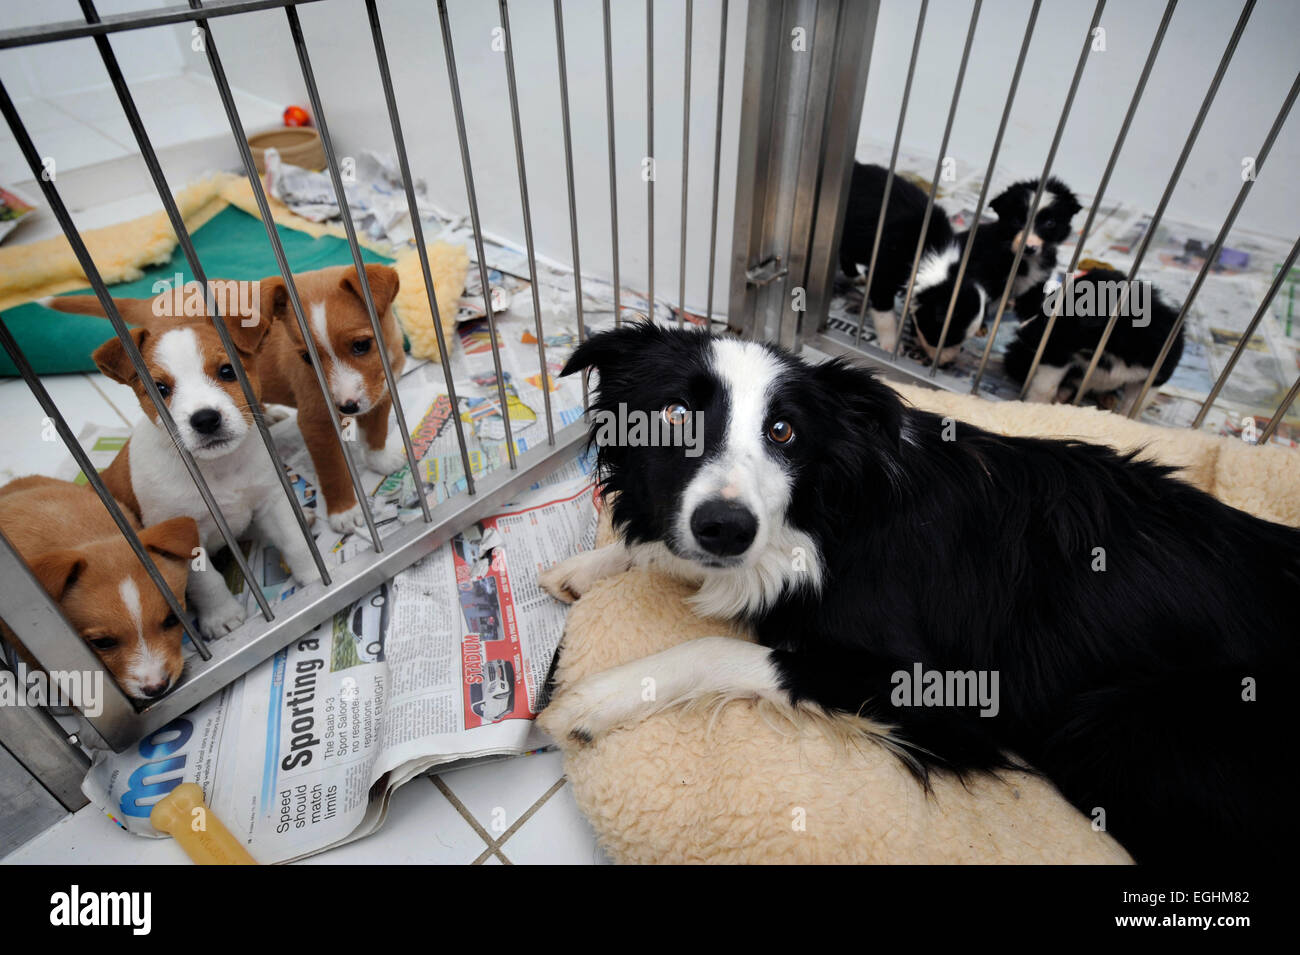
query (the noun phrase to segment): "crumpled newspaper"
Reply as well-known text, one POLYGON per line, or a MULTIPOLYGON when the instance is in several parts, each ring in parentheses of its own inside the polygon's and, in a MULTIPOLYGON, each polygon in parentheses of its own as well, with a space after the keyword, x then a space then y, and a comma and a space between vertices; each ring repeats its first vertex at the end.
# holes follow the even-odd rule
MULTIPOLYGON (((355 225, 374 240, 402 244, 413 237, 406 196, 395 158, 366 150, 357 158, 341 157, 339 161, 345 196, 355 225)), ((276 149, 268 148, 264 154, 266 190, 300 216, 315 222, 340 221, 340 212, 333 184, 328 173, 312 171, 283 162, 276 149)), ((436 209, 425 199, 425 182, 417 179, 414 183, 418 211, 422 220, 437 218, 436 209)))

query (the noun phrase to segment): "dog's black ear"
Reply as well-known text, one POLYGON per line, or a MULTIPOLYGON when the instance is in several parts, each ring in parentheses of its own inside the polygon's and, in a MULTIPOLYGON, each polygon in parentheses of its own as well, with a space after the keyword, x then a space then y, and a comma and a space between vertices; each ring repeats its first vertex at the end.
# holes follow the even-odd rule
POLYGON ((871 371, 841 358, 837 358, 813 367, 813 375, 824 390, 832 406, 838 409, 845 432, 850 435, 875 432, 889 451, 897 451, 900 445, 903 411, 901 399, 892 389, 879 381, 871 371))
POLYGON ((1056 198, 1056 202, 1063 211, 1067 221, 1080 211, 1082 207, 1072 190, 1056 177, 1051 177, 1048 181, 1048 188, 1056 198))
POLYGON ((616 366, 633 358, 643 349, 659 339, 662 334, 657 327, 647 322, 632 322, 617 328, 599 333, 589 338, 577 347, 566 363, 561 373, 561 377, 595 367, 605 379, 616 366))

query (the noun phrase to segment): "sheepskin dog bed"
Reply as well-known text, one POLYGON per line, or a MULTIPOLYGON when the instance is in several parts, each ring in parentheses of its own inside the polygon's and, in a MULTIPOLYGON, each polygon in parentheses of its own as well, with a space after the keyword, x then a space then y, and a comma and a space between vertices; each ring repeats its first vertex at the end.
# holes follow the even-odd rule
MULTIPOLYGON (((618 863, 1129 863, 1125 849, 1062 798, 1047 780, 1024 771, 959 780, 940 773, 927 792, 901 762, 884 729, 863 719, 743 699, 721 699, 661 712, 585 744, 558 737, 574 794, 608 855, 618 863)), ((1069 437, 1143 451, 1153 459, 1182 467, 1184 479, 1230 504, 1271 520, 1300 526, 1300 457, 1282 448, 1259 448, 1230 439, 1139 424, 1110 413, 1084 408, 1002 403, 900 386, 902 396, 919 407, 1001 433, 1069 437)), ((554 696, 585 677, 698 637, 717 635, 752 638, 728 622, 696 618, 687 602, 689 586, 652 571, 633 570, 597 583, 571 609, 554 676, 554 696)), ((612 534, 605 520, 598 546, 612 534)), ((550 732, 545 710, 538 720, 550 732)))

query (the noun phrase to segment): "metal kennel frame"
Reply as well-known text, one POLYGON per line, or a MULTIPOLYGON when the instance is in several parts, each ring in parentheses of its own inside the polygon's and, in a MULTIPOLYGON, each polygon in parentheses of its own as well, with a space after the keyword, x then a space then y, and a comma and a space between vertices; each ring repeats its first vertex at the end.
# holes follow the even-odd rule
MULTIPOLYGON (((861 343, 861 332, 833 330, 827 317, 879 9, 877 0, 750 0, 744 13, 745 55, 738 68, 737 169, 732 225, 727 327, 737 335, 838 355, 884 367, 894 376, 943 387, 935 369, 861 343)), ((140 710, 107 678, 103 714, 83 717, 80 736, 70 737, 41 710, 0 710, 0 742, 69 808, 81 802, 78 785, 87 761, 78 743, 121 750, 165 724, 497 508, 584 445, 584 422, 556 429, 546 395, 547 444, 516 455, 493 317, 475 181, 447 0, 431 0, 429 16, 437 18, 462 166, 509 454, 509 466, 474 479, 461 421, 453 415, 468 491, 435 506, 421 500, 421 519, 381 537, 350 454, 345 455, 373 549, 368 557, 328 570, 312 540, 305 517, 284 474, 281 480, 323 579, 273 609, 253 586, 261 613, 235 633, 210 644, 186 624, 200 657, 174 692, 140 710)), ((0 31, 0 49, 93 37, 180 246, 216 317, 216 301, 112 49, 112 34, 188 22, 202 31, 209 65, 299 325, 323 391, 326 387, 302 306, 261 185, 210 25, 213 21, 256 11, 283 10, 326 154, 354 264, 361 267, 361 252, 342 189, 340 167, 296 8, 316 0, 195 0, 142 12, 100 17, 92 0, 80 0, 83 20, 0 31)), ((44 668, 68 672, 99 669, 97 661, 0 534, 0 615, 44 668)), ((726 113, 728 0, 707 0, 710 14, 722 18, 715 90, 692 88, 690 52, 697 5, 686 0, 682 167, 690 165, 690 106, 715 106, 707 322, 713 320, 721 160, 726 113)), ((357 0, 367 11, 371 38, 451 402, 457 402, 438 313, 377 0, 357 0)), ((146 368, 54 184, 41 175, 41 157, 0 77, 0 109, 76 256, 138 372, 146 368)), ((174 598, 2 321, 0 342, 151 576, 176 610, 174 598)), ((510 111, 541 374, 547 374, 508 1, 498 0, 510 111)), ((615 323, 622 322, 617 188, 623 161, 616 151, 611 0, 602 0, 602 20, 615 323)), ((582 287, 577 207, 562 0, 553 0, 572 262, 577 288, 582 287)), ((1095 218, 1178 0, 1169 0, 1083 228, 1086 238, 1095 218)), ((1145 252, 1256 2, 1247 0, 1141 249, 1145 252)), ((1033 1, 978 204, 982 210, 1043 1, 1033 1)), ((1105 12, 1106 0, 1097 0, 1039 181, 1048 178, 1087 62, 1091 33, 1105 12)), ((646 26, 646 155, 654 157, 654 0, 643 0, 646 26)), ((889 169, 892 184, 929 5, 921 1, 889 169)), ((182 450, 182 459, 247 581, 252 575, 194 461, 182 450)), ((974 1, 939 155, 943 155, 959 102, 983 0, 974 1)), ((280 460, 224 324, 214 318, 268 453, 280 460)), ((379 348, 409 467, 419 472, 385 348, 379 348)), ((1178 319, 1182 321, 1254 180, 1246 182, 1178 319)), ((653 302, 655 181, 646 180, 649 291, 653 302)), ((1297 77, 1257 158, 1262 164, 1300 89, 1297 77)), ((1249 326, 1252 334, 1296 259, 1300 239, 1249 326)), ((141 376, 163 426, 175 437, 175 425, 147 374, 141 376)), ((374 336, 384 338, 363 268, 363 293, 374 336)), ((1266 442, 1300 389, 1298 380, 1260 438, 1266 442)), ((684 172, 680 268, 684 270, 688 237, 684 172)), ((1230 373, 1249 333, 1216 383, 1202 417, 1230 373)), ((685 283, 680 274, 675 304, 680 324, 685 316, 685 283)), ((1007 305, 1015 266, 998 302, 995 329, 1007 305)), ((991 334, 972 390, 977 392, 993 341, 991 334)), ((955 302, 950 302, 939 349, 943 348, 955 302)), ((338 415, 327 401, 336 435, 343 439, 338 415)), ((958 266, 964 273, 972 247, 968 241, 958 266)), ((921 254, 918 247, 908 287, 913 288, 921 254)), ((581 294, 577 295, 579 334, 584 334, 581 294)), ((939 175, 927 198, 932 211, 939 175)))
MULTIPOLYGON (((585 422, 557 428, 545 388, 546 445, 515 451, 493 310, 453 32, 454 16, 445 0, 434 0, 429 11, 439 28, 461 158, 510 466, 474 478, 461 418, 452 416, 467 484, 466 491, 434 506, 421 497, 421 519, 381 536, 333 402, 326 401, 364 517, 372 552, 330 570, 312 539, 306 517, 281 466, 280 481, 323 579, 273 608, 266 601, 197 465, 177 440, 178 432, 54 182, 42 175, 41 156, 1 78, 0 109, 41 190, 136 371, 254 597, 261 612, 232 635, 208 642, 191 624, 2 320, 0 342, 159 590, 182 621, 199 656, 172 693, 139 708, 107 677, 102 714, 81 716, 82 731, 69 737, 46 711, 29 708, 0 711, 0 742, 69 809, 84 802, 78 789, 87 761, 80 745, 121 751, 176 717, 509 500, 586 445, 585 422)), ((322 392, 329 394, 299 295, 245 136, 233 93, 210 23, 254 11, 283 10, 341 211, 348 246, 361 277, 362 293, 394 406, 408 466, 418 474, 417 461, 342 186, 340 165, 297 8, 316 0, 199 0, 131 14, 100 17, 93 0, 79 0, 83 20, 0 31, 0 49, 92 37, 181 249, 203 293, 267 452, 281 465, 262 410, 220 315, 217 302, 112 47, 113 33, 191 22, 202 35, 205 54, 248 180, 322 392)), ((6 539, 0 534, 0 615, 28 652, 47 670, 84 672, 100 669, 97 657, 75 633, 6 539)), ((416 195, 377 0, 356 0, 364 6, 440 353, 446 390, 453 407, 458 406, 416 203, 416 195)), ((541 375, 547 374, 532 222, 508 1, 498 0, 510 113, 541 375)), ((568 77, 562 0, 552 0, 575 287, 582 288, 568 77)), ((623 320, 618 288, 617 157, 609 0, 603 2, 604 62, 616 321, 623 320)), ((709 14, 721 17, 710 261, 715 261, 726 60, 728 0, 717 0, 709 14)), ((646 127, 647 155, 653 155, 653 60, 647 71, 646 127)), ((686 95, 711 96, 690 88, 692 2, 686 3, 686 95)), ((647 53, 652 59, 654 0, 645 0, 647 53)), ((575 296, 580 339, 585 336, 581 294, 575 296)), ((647 184, 648 211, 654 216, 653 178, 647 184)), ((684 280, 679 284, 677 310, 683 312, 684 280)), ((686 224, 683 219, 681 263, 685 264, 686 224)), ((683 135, 683 159, 689 161, 689 139, 683 135)))
MULTIPOLYGON (((891 377, 951 390, 965 387, 940 378, 935 363, 918 363, 901 354, 902 327, 892 352, 862 341, 867 300, 853 330, 830 328, 827 313, 859 120, 864 102, 877 4, 849 4, 832 11, 827 4, 774 3, 750 12, 745 79, 746 110, 742 116, 730 324, 738 333, 866 362, 884 369, 891 377), (817 34, 809 56, 790 50, 790 27, 816 20, 817 34), (800 291, 807 308, 798 308, 800 291)), ((1137 400, 1125 412, 1135 418, 1188 313, 1300 92, 1300 73, 1282 98, 1273 123, 1255 155, 1255 175, 1242 184, 1137 400)), ((1137 275, 1257 2, 1245 0, 1126 278, 1131 282, 1137 275)), ((1066 273, 1075 273, 1179 0, 1167 0, 1066 273)), ((1036 214, 1090 58, 1090 44, 1108 3, 1096 0, 1088 26, 1074 41, 1081 45, 1028 215, 1036 214)), ((973 217, 979 223, 1039 14, 1042 0, 1033 0, 973 217)), ((1191 426, 1199 428, 1297 259, 1299 237, 1191 426)), ((930 2, 920 2, 886 180, 885 203, 891 192, 930 2)), ((942 163, 966 78, 970 49, 982 12, 982 0, 974 0, 938 154, 942 163)), ((978 395, 1021 259, 1018 251, 1003 287, 970 392, 978 395)), ((1110 317, 1074 401, 1083 395, 1124 306, 1120 302, 1110 317)), ((1267 443, 1300 391, 1298 378, 1260 433, 1258 444, 1267 443)), ((1019 397, 1024 398, 1061 311, 1059 296, 1019 397)), ((904 325, 923 251, 918 242, 905 292, 904 325)), ((955 286, 935 353, 944 350, 956 301, 955 286)), ((973 225, 958 264, 958 276, 964 276, 978 225, 973 225)), ((934 207, 940 176, 937 166, 927 195, 926 222, 934 207)), ((868 265, 866 288, 874 276, 880 229, 868 265)))

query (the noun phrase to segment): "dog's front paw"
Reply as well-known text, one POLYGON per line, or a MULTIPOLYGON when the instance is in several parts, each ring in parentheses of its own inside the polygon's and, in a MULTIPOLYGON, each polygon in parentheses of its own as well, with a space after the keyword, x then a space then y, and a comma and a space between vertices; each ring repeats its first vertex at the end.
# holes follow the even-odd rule
POLYGON ((337 512, 330 512, 328 516, 329 525, 334 532, 343 535, 353 532, 361 532, 367 530, 364 513, 360 505, 356 504, 350 508, 337 512))
POLYGON ((642 677, 630 666, 625 665, 587 677, 554 699, 538 717, 538 724, 556 740, 570 739, 580 742, 590 742, 618 725, 642 718, 653 710, 643 699, 642 677))
POLYGON ((396 447, 387 447, 376 449, 366 449, 365 454, 365 461, 367 468, 383 475, 390 475, 408 464, 404 450, 399 440, 396 447))
POLYGON ((543 590, 562 602, 572 603, 584 595, 599 580, 623 567, 612 567, 600 549, 578 554, 550 567, 539 574, 538 583, 543 590))
POLYGON ((227 596, 225 600, 210 608, 206 608, 198 613, 198 628, 204 638, 210 640, 219 639, 239 628, 245 620, 245 612, 242 606, 232 597, 227 596))

